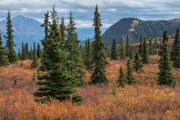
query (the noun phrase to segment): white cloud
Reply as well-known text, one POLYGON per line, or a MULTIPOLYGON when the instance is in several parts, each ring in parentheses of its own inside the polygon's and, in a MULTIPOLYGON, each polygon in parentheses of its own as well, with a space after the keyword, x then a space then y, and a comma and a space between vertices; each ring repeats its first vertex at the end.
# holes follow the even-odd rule
POLYGON ((116 11, 116 9, 107 9, 107 11, 116 11))

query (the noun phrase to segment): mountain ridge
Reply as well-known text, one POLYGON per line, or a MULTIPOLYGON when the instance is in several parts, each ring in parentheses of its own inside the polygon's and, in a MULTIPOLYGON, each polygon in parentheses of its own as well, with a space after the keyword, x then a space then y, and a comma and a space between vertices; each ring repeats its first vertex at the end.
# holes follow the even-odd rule
MULTIPOLYGON (((139 39, 141 34, 144 35, 142 36, 148 38, 159 37, 163 35, 164 29, 167 29, 167 32, 170 36, 170 34, 174 34, 176 32, 176 28, 179 27, 180 27, 180 18, 177 18, 169 20, 149 20, 143 21, 139 19, 135 18, 125 18, 121 19, 108 28, 102 35, 103 41, 106 41, 107 46, 111 46, 114 38, 116 39, 116 43, 119 44, 122 36, 124 42, 126 41, 126 37, 128 33, 129 39, 129 41, 133 41, 139 39)), ((86 42, 84 41, 80 42, 83 44, 86 42)), ((91 41, 95 40, 92 37, 91 41)))

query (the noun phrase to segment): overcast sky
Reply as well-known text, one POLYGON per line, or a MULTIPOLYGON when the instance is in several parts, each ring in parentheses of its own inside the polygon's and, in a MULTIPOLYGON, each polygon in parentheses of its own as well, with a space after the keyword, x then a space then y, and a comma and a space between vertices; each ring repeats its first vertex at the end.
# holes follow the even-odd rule
POLYGON ((60 19, 63 15, 64 16, 67 22, 69 15, 70 10, 73 14, 74 19, 75 18, 76 27, 92 27, 94 10, 95 10, 95 5, 98 4, 100 14, 101 14, 102 23, 105 28, 110 26, 122 18, 127 17, 133 17, 138 18, 144 20, 166 20, 176 18, 180 18, 180 0, 0 0, 0 21, 4 19, 6 19, 8 9, 10 10, 12 18, 19 15, 23 15, 23 16, 35 19, 41 22, 42 22, 44 18, 44 14, 48 10, 52 10, 51 6, 55 4, 56 6, 56 11, 58 12, 58 16, 60 19))

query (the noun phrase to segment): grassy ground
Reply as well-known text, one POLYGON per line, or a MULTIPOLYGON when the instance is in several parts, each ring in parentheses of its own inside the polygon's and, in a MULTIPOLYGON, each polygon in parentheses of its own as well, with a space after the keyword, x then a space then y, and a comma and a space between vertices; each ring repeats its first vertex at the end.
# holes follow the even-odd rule
MULTIPOLYGON (((21 120, 31 119, 32 120, 48 120, 52 120, 59 119, 68 120, 73 119, 75 120, 80 119, 82 120, 87 119, 91 120, 95 119, 102 120, 115 120, 119 119, 132 120, 175 120, 180 119, 180 87, 179 83, 180 77, 180 69, 173 69, 173 73, 177 80, 177 85, 174 89, 167 86, 160 86, 156 85, 156 83, 158 76, 157 74, 159 70, 158 67, 158 61, 160 57, 156 55, 149 57, 150 63, 151 64, 143 66, 144 72, 139 74, 134 72, 137 82, 137 84, 129 86, 129 84, 123 88, 116 88, 117 93, 115 97, 110 94, 112 90, 112 83, 116 81, 119 75, 119 71, 120 65, 122 66, 124 71, 126 71, 126 60, 119 60, 115 61, 108 58, 109 63, 107 66, 107 77, 110 82, 108 86, 98 84, 85 87, 86 88, 78 88, 78 94, 83 95, 84 99, 81 106, 77 106, 69 101, 60 102, 56 100, 53 100, 49 103, 42 104, 34 102, 34 97, 32 93, 37 90, 38 86, 36 85, 37 79, 34 82, 32 79, 34 70, 37 74, 37 69, 30 69, 31 60, 19 61, 18 60, 18 64, 13 64, 6 67, 1 67, 0 70, 1 75, 0 80, 0 120, 14 119, 21 120), (23 65, 21 69, 20 65, 21 61, 23 65), (17 85, 14 84, 16 79, 17 85)), ((86 72, 86 80, 89 81, 91 73, 86 72)))

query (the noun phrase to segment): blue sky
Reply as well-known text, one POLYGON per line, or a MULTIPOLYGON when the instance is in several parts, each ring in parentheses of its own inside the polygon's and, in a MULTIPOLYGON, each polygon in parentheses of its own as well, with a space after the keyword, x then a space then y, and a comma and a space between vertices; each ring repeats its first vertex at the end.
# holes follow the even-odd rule
POLYGON ((11 14, 12 18, 18 15, 22 15, 26 17, 32 18, 42 22, 44 18, 44 14, 47 10, 51 10, 51 6, 55 4, 56 5, 56 9, 58 13, 58 17, 60 18, 64 16, 66 20, 66 24, 68 21, 69 14, 70 10, 72 12, 75 19, 76 27, 81 28, 87 28, 92 27, 94 10, 95 10, 95 5, 98 4, 100 14, 101 14, 102 23, 104 28, 107 28, 122 18, 127 17, 133 17, 138 18, 144 20, 167 20, 175 18, 180 18, 180 0, 1 0, 0 5, 0 21, 6 18, 8 8, 11 12, 11 14))

